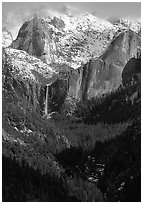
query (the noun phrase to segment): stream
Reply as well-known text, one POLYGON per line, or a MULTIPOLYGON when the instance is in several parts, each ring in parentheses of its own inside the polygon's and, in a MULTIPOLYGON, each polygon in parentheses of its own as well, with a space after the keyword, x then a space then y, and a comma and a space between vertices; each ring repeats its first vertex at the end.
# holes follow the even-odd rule
POLYGON ((104 174, 105 164, 96 160, 95 156, 94 156, 90 154, 81 154, 83 153, 79 150, 75 150, 74 148, 71 148, 70 150, 63 152, 59 155, 58 154, 57 158, 60 162, 65 170, 65 173, 71 178, 73 177, 75 173, 85 180, 86 180, 93 183, 98 184, 99 180, 100 179, 101 179, 104 174))

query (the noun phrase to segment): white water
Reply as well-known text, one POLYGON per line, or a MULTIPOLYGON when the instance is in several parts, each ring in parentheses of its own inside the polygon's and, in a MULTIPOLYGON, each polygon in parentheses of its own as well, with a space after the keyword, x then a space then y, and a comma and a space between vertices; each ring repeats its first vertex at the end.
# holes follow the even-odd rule
POLYGON ((45 115, 48 115, 48 95, 49 85, 47 85, 46 89, 46 93, 45 106, 45 115))

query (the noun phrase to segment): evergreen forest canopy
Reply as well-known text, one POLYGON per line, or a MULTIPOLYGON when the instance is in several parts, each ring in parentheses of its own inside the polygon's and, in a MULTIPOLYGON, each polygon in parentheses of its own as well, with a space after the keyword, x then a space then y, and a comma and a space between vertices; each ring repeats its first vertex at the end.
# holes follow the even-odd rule
POLYGON ((25 22, 19 31, 17 38, 13 41, 9 31, 5 26, 3 49, 2 80, 2 202, 102 202, 141 202, 141 72, 141 47, 141 31, 140 22, 132 22, 124 19, 110 23, 91 14, 84 13, 76 17, 67 16, 42 18, 37 15, 25 22))
POLYGON ((33 110, 28 109, 25 114, 23 110, 17 107, 17 103, 23 103, 23 108, 26 102, 22 100, 21 96, 16 97, 14 94, 9 95, 5 95, 3 103, 3 125, 6 131, 3 131, 4 138, 3 143, 3 201, 96 201, 140 201, 141 197, 141 167, 140 158, 141 152, 140 133, 140 90, 133 102, 130 99, 133 93, 138 90, 138 83, 118 90, 100 99, 93 99, 78 103, 77 108, 72 116, 68 116, 64 114, 58 114, 50 119, 43 118, 33 110), (24 125, 33 132, 30 133, 22 131, 24 125), (65 135, 70 146, 63 142, 62 135, 65 135), (17 128, 22 130, 19 132, 15 129, 17 128), (8 140, 9 135, 11 136, 11 140, 8 140), (57 136, 61 139, 56 140, 57 136))

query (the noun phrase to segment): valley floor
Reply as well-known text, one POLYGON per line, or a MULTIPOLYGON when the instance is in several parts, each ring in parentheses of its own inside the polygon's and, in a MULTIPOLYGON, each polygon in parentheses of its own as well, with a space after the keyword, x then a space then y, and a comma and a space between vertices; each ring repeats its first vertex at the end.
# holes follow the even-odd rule
POLYGON ((133 104, 129 97, 128 102, 125 96, 128 92, 126 89, 110 95, 100 101, 86 101, 85 104, 79 104, 76 111, 72 116, 63 114, 58 114, 50 118, 40 116, 37 112, 32 109, 28 109, 25 113, 21 107, 24 107, 24 101, 20 101, 22 106, 17 106, 14 95, 11 100, 4 99, 3 106, 3 169, 2 173, 3 195, 3 201, 11 201, 15 202, 20 201, 65 201, 69 202, 78 201, 82 202, 89 201, 128 201, 141 202, 141 150, 140 95, 135 99, 133 104), (126 108, 126 114, 124 114, 124 108, 126 108))

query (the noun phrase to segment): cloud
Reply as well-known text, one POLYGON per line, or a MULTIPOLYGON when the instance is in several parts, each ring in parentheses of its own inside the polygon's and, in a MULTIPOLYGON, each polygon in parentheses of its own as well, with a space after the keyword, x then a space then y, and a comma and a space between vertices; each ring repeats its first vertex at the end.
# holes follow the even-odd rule
POLYGON ((25 8, 21 9, 21 7, 16 9, 13 12, 12 10, 5 12, 5 14, 3 16, 3 20, 2 27, 3 25, 3 30, 7 29, 8 30, 12 33, 13 39, 16 39, 18 32, 20 28, 25 21, 29 19, 36 14, 37 14, 42 17, 51 17, 51 18, 55 16, 60 17, 58 16, 66 15, 72 17, 70 16, 74 16, 78 15, 84 11, 81 11, 81 10, 66 3, 60 8, 54 8, 54 9, 47 7, 43 6, 31 8, 25 8))
POLYGON ((33 14, 30 10, 26 9, 28 10, 24 10, 20 12, 19 11, 11 12, 13 11, 7 12, 7 14, 3 17, 3 21, 2 24, 3 30, 7 30, 11 32, 14 40, 17 36, 19 30, 23 23, 33 15, 33 14))
POLYGON ((48 7, 46 8, 40 8, 37 12, 40 16, 47 17, 47 16, 51 17, 51 18, 55 16, 60 17, 58 16, 66 15, 70 17, 72 17, 78 15, 83 12, 84 11, 82 11, 79 9, 70 5, 64 4, 65 5, 60 8, 56 9, 49 9, 48 7))
POLYGON ((79 9, 75 7, 68 5, 65 4, 61 9, 61 11, 62 13, 67 15, 70 16, 75 16, 80 14, 81 13, 83 12, 79 9))

